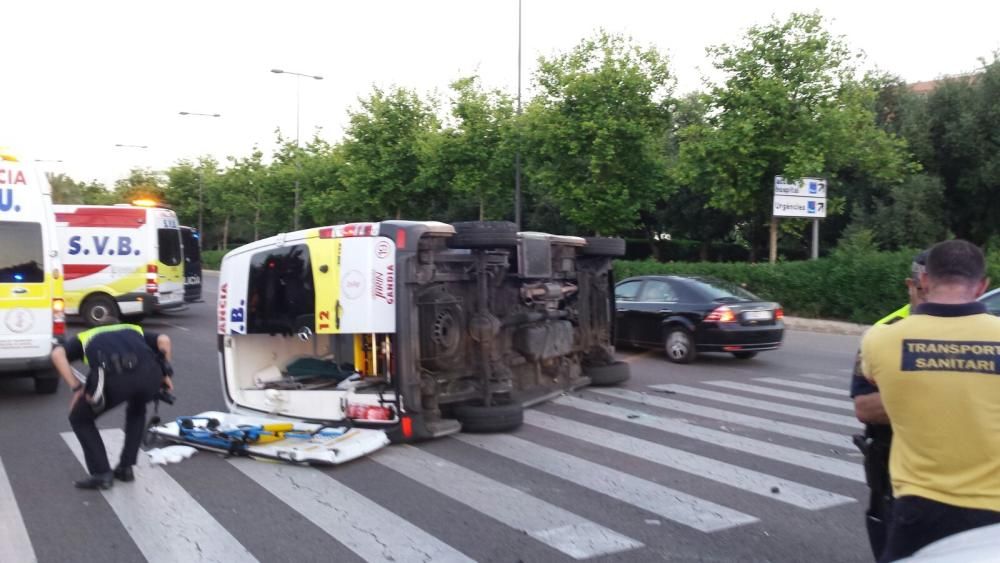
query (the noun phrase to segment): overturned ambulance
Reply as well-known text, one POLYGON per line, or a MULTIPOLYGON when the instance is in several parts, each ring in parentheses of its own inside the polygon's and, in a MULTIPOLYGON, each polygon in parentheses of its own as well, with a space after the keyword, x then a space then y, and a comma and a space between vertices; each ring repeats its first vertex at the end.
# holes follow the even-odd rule
POLYGON ((459 431, 487 432, 511 430, 522 424, 524 408, 584 385, 614 385, 629 379, 628 365, 613 359, 614 312, 612 258, 624 254, 623 239, 585 238, 518 231, 511 222, 440 223, 436 222, 387 221, 339 225, 281 234, 234 249, 223 258, 217 307, 217 328, 224 392, 230 412, 326 424, 347 419, 354 427, 383 429, 393 441, 423 440, 459 431))

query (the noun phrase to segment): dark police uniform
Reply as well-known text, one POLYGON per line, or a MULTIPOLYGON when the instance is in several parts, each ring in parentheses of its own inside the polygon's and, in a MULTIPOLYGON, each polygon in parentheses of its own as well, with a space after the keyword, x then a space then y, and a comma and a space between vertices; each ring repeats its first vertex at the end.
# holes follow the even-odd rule
POLYGON ((144 332, 139 326, 121 324, 99 327, 85 331, 70 339, 65 346, 67 358, 70 362, 82 359, 89 368, 84 397, 77 401, 69 415, 70 424, 82 447, 88 471, 94 476, 111 472, 105 447, 95 422, 102 413, 122 403, 127 402, 124 445, 120 458, 120 467, 130 467, 135 464, 145 426, 146 404, 157 396, 165 374, 157 348, 158 333, 144 332))
MULTIPOLYGON (((892 437, 892 427, 887 424, 866 424, 864 435, 854 435, 854 441, 864 455, 865 477, 870 490, 869 506, 866 512, 866 526, 873 555, 877 559, 883 551, 886 542, 888 521, 891 511, 893 496, 889 473, 889 459, 892 437)), ((850 398, 879 392, 878 388, 861 374, 860 354, 851 379, 850 398)), ((876 326, 892 324, 910 316, 910 305, 906 305, 876 322, 876 326)))

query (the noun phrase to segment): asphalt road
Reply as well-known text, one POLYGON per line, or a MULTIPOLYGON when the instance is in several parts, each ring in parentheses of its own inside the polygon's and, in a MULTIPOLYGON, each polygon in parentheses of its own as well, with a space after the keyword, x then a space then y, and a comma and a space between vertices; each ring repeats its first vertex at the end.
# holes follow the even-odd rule
MULTIPOLYGON (((859 457, 848 438, 857 429, 845 392, 859 337, 788 331, 783 349, 748 360, 706 355, 690 366, 669 365, 658 352, 620 351, 634 369, 625 387, 605 391, 585 390, 530 410, 524 428, 505 436, 462 435, 412 446, 393 446, 365 459, 326 470, 224 458, 204 451, 181 463, 142 471, 135 484, 120 484, 105 493, 74 490, 71 481, 84 475, 66 419, 69 391, 63 386, 55 396, 34 396, 30 380, 0 380, 0 562, 14 562, 34 556, 41 562, 180 561, 568 561, 585 558, 600 561, 870 561, 862 517, 866 494, 859 457)), ((174 341, 177 405, 160 409, 163 417, 224 409, 215 348, 214 320, 215 277, 206 276, 205 303, 147 321, 147 329, 168 333, 174 341)), ((121 407, 100 420, 112 440, 125 415, 121 407)))

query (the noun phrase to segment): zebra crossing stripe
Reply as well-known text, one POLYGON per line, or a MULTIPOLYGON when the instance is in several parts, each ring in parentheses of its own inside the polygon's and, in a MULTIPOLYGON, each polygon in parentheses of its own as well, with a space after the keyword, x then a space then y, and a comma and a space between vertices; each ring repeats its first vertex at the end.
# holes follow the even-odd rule
POLYGON ((683 385, 671 384, 650 385, 649 388, 675 394, 682 394, 755 409, 761 410, 843 426, 853 429, 858 429, 862 425, 854 417, 816 411, 816 410, 756 399, 683 385))
MULTIPOLYGON (((179 561, 199 561, 256 562, 256 558, 217 521, 178 483, 162 468, 149 465, 145 456, 140 455, 139 462, 134 468, 136 483, 121 483, 101 493, 146 559, 151 563, 171 563, 179 561)), ((117 453, 124 443, 124 433, 119 429, 100 431, 107 451, 117 453)), ((73 432, 63 432, 61 436, 81 464, 86 467, 81 448, 73 432)), ((87 491, 77 494, 86 495, 94 493, 87 491)))
POLYGON ((366 561, 422 561, 469 562, 473 560, 409 522, 334 479, 333 475, 313 468, 267 463, 246 459, 229 459, 230 464, 366 561))
POLYGON ((575 559, 584 559, 643 547, 642 543, 504 484, 411 446, 394 446, 382 450, 371 456, 371 459, 483 514, 524 533, 575 559))
POLYGON ((738 382, 721 380, 723 381, 706 381, 705 384, 720 387, 795 401, 836 408, 849 410, 853 412, 854 408, 853 402, 846 400, 837 400, 800 393, 791 392, 738 382))
POLYGON ((838 388, 822 385, 792 380, 770 377, 764 377, 760 378, 755 378, 755 381, 759 381, 763 383, 767 383, 806 390, 836 395, 842 397, 847 396, 849 391, 845 388, 838 388))
POLYGON ((715 503, 692 496, 599 464, 595 463, 512 436, 503 434, 487 435, 457 434, 453 438, 495 454, 558 477, 681 524, 703 532, 714 532, 758 521, 757 518, 715 503))
POLYGON ((669 419, 643 413, 639 414, 636 410, 566 396, 558 399, 553 402, 598 415, 621 419, 629 423, 651 428, 664 432, 706 442, 710 444, 778 461, 859 482, 865 482, 864 469, 859 463, 822 456, 814 453, 692 424, 675 419, 669 419))
POLYGON ((524 415, 527 424, 616 451, 752 493, 809 510, 816 510, 853 502, 852 498, 721 461, 674 448, 533 410, 527 410, 524 415))
POLYGON ((37 561, 34 550, 3 463, 0 458, 0 549, 3 555, 3 559, 7 561, 31 563, 37 561))
POLYGON ((815 429, 761 417, 737 413, 731 411, 698 405, 650 394, 615 388, 590 388, 586 391, 599 394, 636 402, 659 408, 671 410, 763 430, 828 445, 849 449, 855 448, 851 438, 843 434, 815 429))

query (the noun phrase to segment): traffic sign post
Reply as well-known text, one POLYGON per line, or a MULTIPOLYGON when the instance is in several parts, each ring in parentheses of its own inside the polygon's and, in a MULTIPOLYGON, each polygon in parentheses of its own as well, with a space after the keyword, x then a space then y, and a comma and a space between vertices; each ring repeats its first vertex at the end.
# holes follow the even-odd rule
POLYGON ((774 197, 771 226, 771 234, 770 263, 776 262, 777 246, 777 226, 779 217, 806 218, 813 219, 811 259, 818 259, 819 219, 826 217, 827 207, 827 183, 825 179, 819 178, 803 178, 797 182, 789 182, 780 176, 776 176, 774 186, 774 197))

